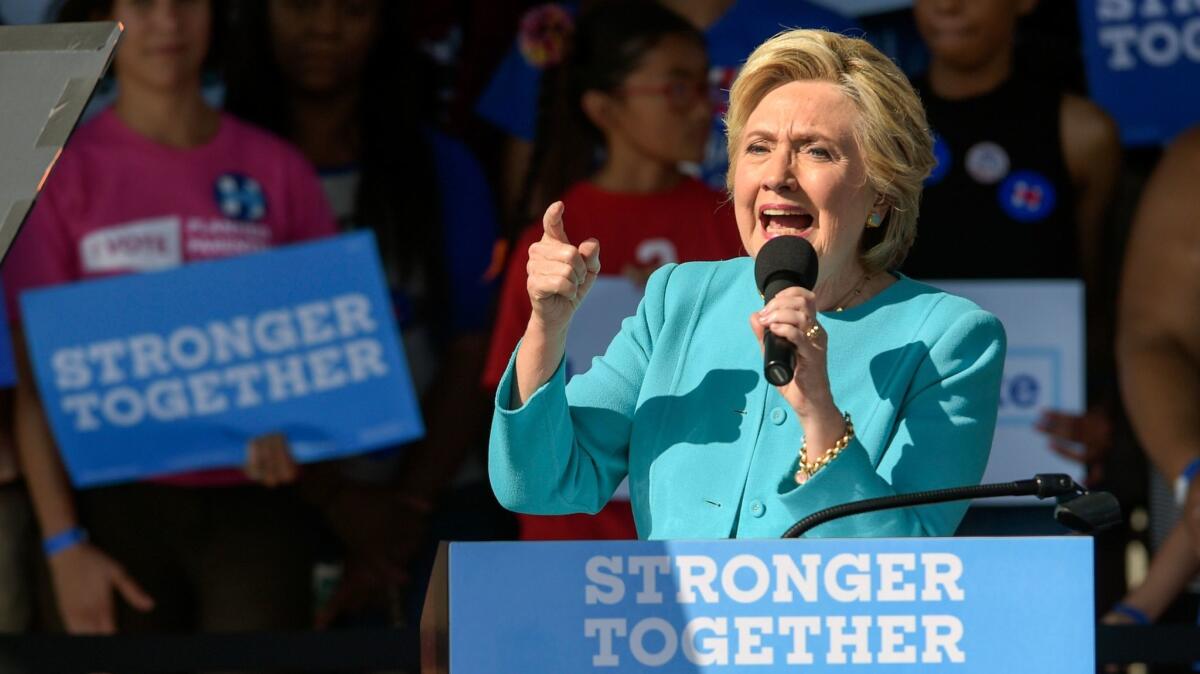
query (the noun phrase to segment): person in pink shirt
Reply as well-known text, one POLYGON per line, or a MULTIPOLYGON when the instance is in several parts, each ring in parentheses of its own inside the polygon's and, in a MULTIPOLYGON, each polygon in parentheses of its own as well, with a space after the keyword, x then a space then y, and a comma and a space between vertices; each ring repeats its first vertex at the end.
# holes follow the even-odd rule
MULTIPOLYGON (((209 0, 70 0, 63 17, 119 20, 125 27, 114 61, 118 92, 115 103, 79 129, 67 145, 8 256, 2 273, 11 315, 19 317, 18 295, 32 288, 120 274, 162 269, 200 260, 224 257, 333 234, 336 226, 314 171, 299 153, 281 140, 210 107, 201 96, 201 74, 209 47, 213 15, 209 0)), ((63 626, 72 633, 110 633, 116 631, 223 631, 302 628, 311 622, 311 580, 308 518, 291 491, 265 489, 290 477, 263 473, 253 461, 245 471, 263 485, 252 484, 239 469, 183 475, 164 480, 73 492, 34 388, 20 328, 14 330, 20 378, 14 411, 19 455, 29 486, 63 626)), ((286 439, 278 435, 255 439, 254 456, 286 451, 286 439)), ((212 288, 214 293, 237 292, 235 288, 212 288)))

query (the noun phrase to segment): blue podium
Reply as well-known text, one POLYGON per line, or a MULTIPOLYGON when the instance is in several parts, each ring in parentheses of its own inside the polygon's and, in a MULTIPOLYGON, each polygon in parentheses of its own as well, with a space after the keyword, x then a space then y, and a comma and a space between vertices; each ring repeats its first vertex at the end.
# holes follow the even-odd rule
POLYGON ((424 672, 534 674, 542 672, 757 672, 782 670, 924 672, 1094 672, 1094 636, 1092 539, 1086 536, 1018 538, 833 539, 700 541, 606 541, 531 543, 451 543, 434 575, 423 621, 424 672))

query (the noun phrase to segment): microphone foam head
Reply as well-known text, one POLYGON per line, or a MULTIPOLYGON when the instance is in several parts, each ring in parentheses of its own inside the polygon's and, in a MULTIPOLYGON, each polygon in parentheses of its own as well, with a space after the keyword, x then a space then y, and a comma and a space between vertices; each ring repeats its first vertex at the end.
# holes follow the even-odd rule
POLYGON ((796 236, 781 236, 768 240, 759 250, 755 259, 755 276, 757 287, 768 301, 781 289, 797 285, 809 290, 813 289, 818 276, 818 260, 816 251, 806 239, 796 236))

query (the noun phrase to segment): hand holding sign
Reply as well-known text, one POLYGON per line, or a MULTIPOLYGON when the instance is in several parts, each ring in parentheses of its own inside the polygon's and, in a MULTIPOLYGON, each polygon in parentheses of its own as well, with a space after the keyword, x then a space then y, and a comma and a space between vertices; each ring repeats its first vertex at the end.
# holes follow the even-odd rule
POLYGON ((1067 459, 1084 465, 1087 470, 1087 484, 1094 487, 1103 477, 1104 462, 1111 447, 1112 439, 1112 424, 1108 412, 1101 406, 1094 406, 1083 415, 1053 410, 1045 410, 1034 426, 1048 438, 1051 450, 1067 459))
POLYGON ((542 239, 530 247, 529 254, 527 288, 532 306, 531 322, 536 321, 549 334, 565 333, 572 316, 591 288, 600 270, 600 243, 594 238, 584 241, 577 247, 571 244, 565 232, 563 221, 564 204, 556 202, 547 209, 543 219, 544 233, 542 239))
POLYGON ((299 474, 299 466, 292 454, 286 436, 280 433, 274 433, 253 438, 248 444, 246 461, 243 470, 247 477, 269 488, 289 484, 295 481, 299 474))

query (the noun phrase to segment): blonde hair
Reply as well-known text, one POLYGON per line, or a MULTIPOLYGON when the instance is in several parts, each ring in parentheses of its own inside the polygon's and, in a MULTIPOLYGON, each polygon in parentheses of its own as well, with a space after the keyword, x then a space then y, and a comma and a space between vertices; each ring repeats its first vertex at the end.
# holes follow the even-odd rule
POLYGON ((891 206, 881 229, 865 229, 860 260, 870 273, 895 268, 903 261, 915 238, 920 195, 924 181, 935 164, 932 139, 920 99, 900 69, 866 41, 821 30, 789 30, 770 38, 752 53, 732 85, 726 122, 729 165, 726 184, 732 193, 741 134, 748 117, 767 94, 778 87, 794 81, 816 80, 834 83, 855 106, 860 118, 854 133, 865 159, 868 184, 891 206))

